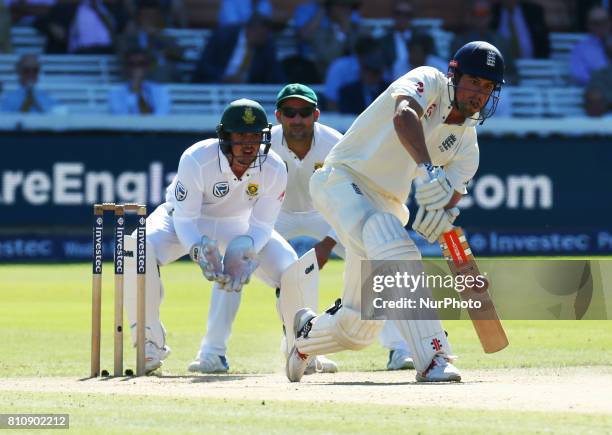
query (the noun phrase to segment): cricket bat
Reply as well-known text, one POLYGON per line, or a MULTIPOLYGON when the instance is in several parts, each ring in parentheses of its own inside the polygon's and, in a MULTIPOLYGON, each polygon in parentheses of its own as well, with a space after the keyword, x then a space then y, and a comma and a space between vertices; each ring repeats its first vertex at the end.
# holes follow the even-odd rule
MULTIPOLYGON (((509 343, 507 337, 489 294, 488 283, 480 287, 474 286, 468 287, 460 293, 462 300, 480 301, 482 306, 478 309, 469 307, 467 310, 485 353, 493 353, 504 349, 509 343)), ((438 240, 444 257, 447 261, 451 272, 455 276, 461 275, 475 277, 481 275, 463 230, 459 227, 454 227, 453 229, 442 234, 438 240)))

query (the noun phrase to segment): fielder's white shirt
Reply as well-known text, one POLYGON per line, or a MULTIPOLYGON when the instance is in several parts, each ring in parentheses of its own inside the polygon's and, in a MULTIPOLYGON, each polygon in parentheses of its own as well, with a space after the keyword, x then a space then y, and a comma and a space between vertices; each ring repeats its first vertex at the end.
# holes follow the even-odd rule
POLYGON ((433 67, 419 67, 407 73, 392 83, 353 123, 347 132, 332 150, 325 162, 326 166, 344 165, 364 181, 369 187, 404 204, 409 196, 412 181, 418 174, 417 165, 400 141, 394 128, 393 121, 396 99, 400 96, 411 96, 422 107, 424 114, 421 119, 427 148, 434 165, 444 167, 447 177, 456 191, 465 193, 467 184, 474 175, 478 167, 479 155, 475 125, 477 121, 468 119, 461 125, 443 124, 452 109, 448 85, 450 79, 433 67))
POLYGON ((181 244, 187 249, 200 241, 201 236, 195 221, 203 217, 225 219, 243 219, 249 221, 249 229, 246 234, 254 238, 256 252, 260 251, 269 239, 284 199, 287 180, 287 172, 284 163, 275 152, 270 151, 262 167, 248 169, 241 178, 237 178, 231 169, 228 160, 220 150, 218 139, 208 139, 194 144, 183 153, 180 160, 177 174, 166 191, 166 201, 174 206, 173 219, 176 232, 181 244))
POLYGON ((309 191, 309 181, 315 170, 323 166, 326 157, 332 148, 342 136, 337 130, 319 123, 314 123, 314 133, 311 148, 302 160, 288 147, 283 135, 282 125, 276 125, 272 127, 271 149, 275 151, 286 164, 288 175, 286 197, 281 209, 286 212, 308 212, 315 211, 309 191))

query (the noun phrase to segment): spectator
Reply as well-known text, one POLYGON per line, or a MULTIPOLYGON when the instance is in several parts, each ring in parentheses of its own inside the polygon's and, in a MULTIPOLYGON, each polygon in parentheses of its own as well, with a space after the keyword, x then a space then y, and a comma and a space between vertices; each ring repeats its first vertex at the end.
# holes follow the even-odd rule
MULTIPOLYGON (((312 51, 311 43, 315 34, 319 29, 331 26, 331 23, 327 13, 330 3, 328 0, 312 0, 299 5, 295 10, 292 19, 293 25, 296 30, 298 42, 298 54, 307 58, 312 58, 314 55, 312 51)), ((351 21, 357 25, 359 25, 361 18, 357 7, 353 7, 351 17, 351 21)), ((358 6, 358 1, 354 3, 358 6)))
POLYGON ((246 25, 242 26, 217 27, 211 36, 196 66, 193 81, 201 83, 280 83, 284 80, 282 70, 277 58, 276 46, 271 34, 268 20, 264 17, 255 14, 246 25))
POLYGON ((46 36, 45 53, 52 54, 66 54, 68 50, 68 40, 69 30, 74 16, 76 12, 77 5, 72 3, 62 3, 54 4, 47 14, 41 17, 35 21, 34 26, 40 33, 46 36))
POLYGON ((0 102, 0 110, 7 112, 36 113, 47 113, 51 111, 55 105, 54 100, 41 90, 37 86, 40 68, 38 58, 32 54, 26 54, 21 56, 16 66, 16 70, 18 75, 19 84, 18 88, 13 91, 8 91, 4 93, 0 102))
MULTIPOLYGON (((324 28, 330 27, 331 23, 327 13, 329 9, 329 1, 312 0, 304 3, 298 6, 295 10, 292 20, 296 35, 296 51, 294 55, 286 57, 283 61, 283 68, 288 82, 309 83, 320 83, 326 72, 323 67, 319 68, 318 64, 319 60, 315 58, 315 54, 313 50, 312 43, 315 34, 324 28)), ((359 26, 360 18, 357 8, 353 8, 351 16, 351 21, 355 26, 359 26)))
POLYGON ((188 23, 187 16, 187 11, 183 0, 160 0, 160 5, 164 19, 166 27, 175 28, 186 28, 188 23))
POLYGON ((182 60, 183 50, 172 37, 163 34, 164 20, 159 2, 155 0, 144 0, 140 4, 136 14, 135 24, 133 30, 127 31, 118 41, 119 54, 123 55, 128 47, 138 47, 147 52, 154 62, 149 70, 149 79, 159 82, 180 81, 180 75, 176 63, 182 60))
POLYGON ((521 58, 548 58, 550 50, 549 33, 546 22, 543 8, 539 5, 527 1, 509 0, 501 0, 493 6, 493 19, 490 27, 510 42, 510 53, 514 59, 521 58))
POLYGON ((9 11, 6 6, 2 0, 0 0, 0 53, 8 53, 12 52, 11 39, 11 22, 10 15, 9 11))
POLYGON ((607 11, 601 7, 595 7, 589 12, 588 19, 588 24, 589 36, 582 41, 577 43, 573 49, 570 60, 570 67, 573 80, 580 85, 585 85, 589 82, 592 72, 604 68, 610 64, 610 56, 606 53, 605 42, 606 37, 610 34, 610 21, 607 11))
MULTIPOLYGON (((603 68, 593 72, 585 93, 585 110, 590 117, 594 113, 599 113, 601 109, 598 110, 598 104, 603 104, 607 112, 612 111, 612 62, 609 62, 607 66, 603 68)), ((608 34, 605 40, 605 47, 609 59, 612 58, 612 34, 608 34)))
MULTIPOLYGON (((360 33, 360 24, 352 20, 353 11, 358 8, 361 4, 359 0, 327 0, 325 3, 325 15, 329 25, 319 28, 313 32, 313 36, 311 42, 318 69, 320 75, 324 76, 331 63, 336 59, 343 56, 352 55, 355 43, 360 33)), ((312 20, 322 20, 321 14, 317 14, 312 20)))
POLYGON ((515 60, 513 57, 509 42, 503 37, 490 29, 492 16, 492 7, 490 1, 486 0, 474 0, 470 8, 466 10, 466 16, 467 30, 455 36, 451 44, 451 53, 455 53, 462 46, 471 41, 475 41, 479 40, 488 42, 497 47, 504 57, 506 69, 504 78, 507 84, 516 84, 518 79, 515 60))
POLYGON ((382 47, 385 53, 387 59, 386 63, 390 66, 390 77, 395 79, 409 71, 409 62, 408 43, 412 35, 412 19, 414 14, 412 1, 404 0, 396 0, 394 4, 393 14, 393 28, 383 36, 382 43, 382 47))
POLYGON ((385 59, 383 53, 377 49, 359 58, 360 72, 360 79, 342 87, 339 92, 338 109, 339 113, 349 113, 356 114, 360 113, 374 101, 390 84, 384 80, 385 59))
POLYGON ((607 101, 603 90, 594 86, 593 88, 586 88, 584 95, 584 105, 587 116, 592 117, 602 117, 610 112, 609 102, 607 101))
POLYGON ((149 114, 160 115, 168 114, 170 109, 170 98, 167 88, 161 84, 146 80, 147 73, 151 65, 151 59, 147 52, 138 47, 135 47, 127 51, 124 56, 125 67, 127 78, 127 82, 112 89, 109 95, 109 104, 111 113, 116 114, 138 114, 145 115, 149 114))
POLYGON ((123 25, 125 16, 125 12, 122 4, 117 1, 105 3, 103 0, 81 0, 78 6, 69 31, 68 48, 68 53, 91 54, 114 54, 114 37, 121 32, 123 25))
POLYGON ((404 74, 413 69, 422 66, 431 66, 446 74, 449 65, 441 58, 435 54, 435 48, 433 39, 429 34, 421 32, 416 32, 413 35, 408 44, 408 54, 410 61, 404 74))
POLYGON ((249 21, 253 15, 257 15, 271 19, 272 17, 272 6, 269 0, 221 0, 217 23, 219 27, 243 25, 249 21))
POLYGON ((360 36, 355 45, 354 54, 343 56, 333 61, 328 70, 326 75, 324 88, 325 106, 328 111, 336 111, 339 98, 339 92, 341 88, 350 83, 358 81, 360 77, 360 67, 359 58, 368 55, 374 48, 380 49, 376 39, 371 36, 360 36))
POLYGON ((42 17, 47 14, 50 9, 56 2, 56 0, 1 0, 10 8, 12 23, 22 26, 30 26, 35 22, 37 18, 42 17))

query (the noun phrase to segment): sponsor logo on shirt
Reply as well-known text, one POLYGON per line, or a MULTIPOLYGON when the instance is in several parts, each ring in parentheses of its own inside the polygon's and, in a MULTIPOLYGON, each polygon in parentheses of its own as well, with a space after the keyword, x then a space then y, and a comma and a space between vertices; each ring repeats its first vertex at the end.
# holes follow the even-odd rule
POLYGON ((183 201, 186 199, 188 191, 187 190, 182 184, 180 181, 178 181, 175 188, 175 198, 179 201, 183 201))
POLYGON ((428 107, 426 111, 425 118, 427 119, 432 116, 433 113, 437 106, 435 103, 428 107))
POLYGON ((355 183, 351 183, 351 185, 356 194, 361 195, 363 195, 361 190, 360 189, 355 183))
POLYGON ((456 143, 457 139, 455 135, 451 134, 443 141, 439 147, 439 150, 442 152, 448 151, 456 143))
POLYGON ((221 198, 225 196, 229 191, 229 183, 225 181, 221 182, 217 182, 213 187, 213 195, 216 197, 221 198))
POLYGON ((278 201, 283 202, 285 197, 285 192, 287 191, 283 191, 278 197, 277 200, 280 200, 278 201))
POLYGON ((253 197, 258 195, 258 191, 259 187, 257 183, 254 183, 252 182, 248 184, 246 192, 249 196, 253 197))

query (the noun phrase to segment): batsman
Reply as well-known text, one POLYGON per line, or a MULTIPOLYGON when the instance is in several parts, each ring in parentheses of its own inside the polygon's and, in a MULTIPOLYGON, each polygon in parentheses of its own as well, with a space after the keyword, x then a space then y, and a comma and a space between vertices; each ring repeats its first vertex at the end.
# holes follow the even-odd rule
MULTIPOLYGON (((371 344, 379 334, 383 325, 382 320, 362 320, 360 287, 362 260, 399 260, 400 273, 418 275, 422 270, 421 254, 404 227, 409 221, 409 213, 406 205, 413 179, 427 180, 414 186, 418 210, 412 225, 413 229, 431 243, 452 226, 459 213, 456 205, 477 170, 479 161, 476 128, 495 112, 504 80, 504 60, 498 49, 487 42, 473 41, 460 48, 450 61, 447 76, 430 67, 420 67, 412 70, 391 84, 355 121, 326 158, 323 168, 315 172, 310 181, 310 190, 314 205, 336 232, 346 251, 344 287, 341 303, 318 315, 308 307, 297 311, 294 321, 295 343, 287 359, 286 374, 290 381, 299 382, 309 361, 314 356, 348 350, 360 350, 371 344)), ((432 320, 395 320, 402 337, 412 349, 417 381, 425 382, 461 381, 460 371, 452 364, 452 351, 440 321, 432 320)), ((419 288, 421 294, 432 295, 428 288, 419 288)))

